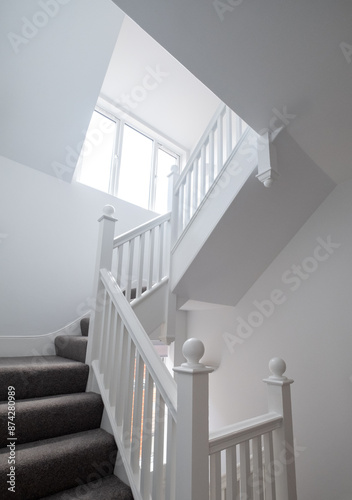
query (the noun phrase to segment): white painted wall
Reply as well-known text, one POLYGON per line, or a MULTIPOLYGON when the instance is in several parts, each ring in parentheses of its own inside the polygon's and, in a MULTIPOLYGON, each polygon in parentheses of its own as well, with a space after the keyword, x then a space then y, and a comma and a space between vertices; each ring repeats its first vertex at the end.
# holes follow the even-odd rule
POLYGON ((99 94, 124 15, 110 0, 14 0, 10 2, 2 2, 0 9, 0 62, 3 69, 0 84, 0 155, 70 181, 90 119, 99 94))
POLYGON ((0 335, 28 335, 45 334, 59 329, 89 310, 92 291, 98 231, 98 220, 105 205, 110 204, 114 206, 118 220, 116 227, 116 236, 154 217, 155 214, 96 190, 75 182, 69 184, 38 171, 4 158, 0 157, 0 312, 0 335))
POLYGON ((188 312, 188 335, 202 339, 207 346, 204 361, 221 365, 210 377, 211 428, 214 429, 266 411, 266 389, 261 380, 268 375, 268 361, 275 356, 283 357, 287 363, 287 375, 296 381, 292 386, 294 431, 297 442, 297 464, 298 498, 302 500, 350 500, 352 496, 351 472, 352 454, 351 420, 352 416, 352 341, 351 330, 352 234, 351 227, 352 205, 352 182, 337 186, 262 275, 235 308, 225 308, 220 311, 188 312), (242 330, 243 339, 238 336, 239 318, 263 323, 251 330, 242 330), (262 303, 271 297, 277 303, 272 306, 266 303, 268 317, 260 319, 255 301, 262 303), (311 272, 303 271, 302 278, 295 274, 291 266, 304 264, 311 272), (328 252, 322 248, 320 239, 334 243, 328 252))

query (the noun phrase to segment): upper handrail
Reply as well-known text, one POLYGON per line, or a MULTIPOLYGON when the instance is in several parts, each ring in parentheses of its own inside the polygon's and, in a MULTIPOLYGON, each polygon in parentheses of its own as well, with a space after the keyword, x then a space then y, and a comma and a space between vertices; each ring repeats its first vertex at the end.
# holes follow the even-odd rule
POLYGON ((120 235, 114 238, 113 243, 113 248, 116 248, 121 245, 133 239, 154 228, 171 219, 171 211, 165 214, 157 217, 140 225, 135 228, 120 235))
POLYGON ((175 192, 177 192, 184 181, 187 175, 192 167, 194 161, 200 152, 204 144, 207 140, 211 131, 215 126, 217 122, 219 117, 225 112, 226 106, 224 103, 221 103, 207 127, 201 137, 192 153, 187 162, 175 186, 175 192))
POLYGON ((283 420, 282 416, 274 412, 269 412, 269 413, 256 417, 231 425, 224 427, 221 429, 211 433, 209 437, 209 454, 212 454, 236 445, 277 429, 282 425, 283 420))

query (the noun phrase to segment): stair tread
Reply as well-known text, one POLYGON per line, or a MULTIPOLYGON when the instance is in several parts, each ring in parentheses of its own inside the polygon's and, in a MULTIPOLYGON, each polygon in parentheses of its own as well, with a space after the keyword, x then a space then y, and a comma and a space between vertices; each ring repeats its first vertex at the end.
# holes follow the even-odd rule
POLYGON ((83 498, 86 500, 133 500, 132 492, 129 486, 128 486, 115 476, 109 476, 89 483, 50 496, 42 498, 41 500, 76 500, 83 498))
POLYGON ((0 357, 0 369, 13 368, 17 368, 34 366, 38 369, 42 368, 44 370, 51 366, 56 367, 62 366, 73 365, 82 365, 83 363, 78 362, 65 358, 58 356, 53 355, 51 356, 35 356, 13 357, 0 357))
POLYGON ((16 400, 62 394, 84 392, 85 390, 89 371, 89 367, 82 362, 76 361, 59 356, 33 356, 25 357, 0 358, 0 401, 7 401, 7 389, 9 385, 15 387, 15 392, 16 400))
MULTIPOLYGON (((52 396, 40 398, 35 398, 16 401, 16 412, 15 419, 17 444, 60 436, 60 435, 71 434, 100 427, 101 420, 103 409, 103 403, 100 395, 91 392, 73 394, 52 396)), ((0 446, 6 446, 7 432, 7 417, 8 411, 7 402, 0 402, 0 446)))
MULTIPOLYGON (((70 489, 78 485, 90 482, 112 474, 113 472, 117 449, 113 436, 100 428, 69 435, 23 444, 16 446, 16 495, 12 498, 26 498, 26 500, 32 500, 54 494, 66 489, 70 489)), ((0 452, 0 476, 5 477, 8 470, 8 464, 9 448, 2 448, 0 452)), ((0 496, 5 493, 6 485, 0 483, 0 496)))

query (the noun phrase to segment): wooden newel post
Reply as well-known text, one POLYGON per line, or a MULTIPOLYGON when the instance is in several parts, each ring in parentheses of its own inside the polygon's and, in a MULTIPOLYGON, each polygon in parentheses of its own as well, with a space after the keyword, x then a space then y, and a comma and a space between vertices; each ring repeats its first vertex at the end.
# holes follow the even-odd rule
POLYGON ((272 375, 263 381, 267 384, 268 392, 268 406, 269 412, 275 412, 283 416, 283 425, 278 429, 273 432, 274 459, 277 470, 276 479, 276 497, 281 500, 297 500, 296 482, 295 459, 291 398, 290 385, 294 382, 283 375, 286 370, 286 363, 280 358, 273 358, 268 365, 272 375))
POLYGON ((177 416, 176 449, 176 500, 209 500, 209 431, 208 378, 213 369, 205 366, 199 362, 204 354, 204 344, 199 340, 192 338, 185 342, 183 348, 183 354, 187 361, 179 367, 174 368, 178 389, 177 416))
POLYGON ((115 211, 114 206, 106 205, 103 210, 103 215, 97 220, 100 222, 95 272, 93 290, 93 295, 95 303, 91 313, 89 329, 86 363, 90 365, 93 360, 97 358, 99 354, 100 336, 100 329, 102 316, 104 307, 104 290, 100 278, 100 270, 105 268, 110 271, 112 265, 113 243, 115 228, 115 224, 117 220, 114 216, 115 211))

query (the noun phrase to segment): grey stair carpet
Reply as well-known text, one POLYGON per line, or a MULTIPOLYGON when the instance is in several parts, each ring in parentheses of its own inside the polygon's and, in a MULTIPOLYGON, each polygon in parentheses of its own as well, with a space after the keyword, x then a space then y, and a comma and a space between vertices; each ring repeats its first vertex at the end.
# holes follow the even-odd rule
POLYGON ((22 357, 0 358, 0 401, 7 401, 7 389, 9 385, 16 387, 16 400, 63 394, 83 392, 85 391, 89 369, 87 365, 61 357, 55 356, 35 356, 33 357, 22 357))
MULTIPOLYGON (((103 410, 103 404, 100 395, 93 393, 80 393, 76 394, 63 395, 23 400, 16 401, 15 419, 17 444, 36 441, 42 439, 85 431, 100 427, 103 410)), ((7 428, 8 414, 7 401, 0 403, 0 447, 4 447, 8 444, 7 439, 7 428)))
POLYGON ((86 358, 87 342, 88 340, 86 336, 78 336, 60 335, 55 338, 55 351, 57 356, 63 357, 84 363, 86 358))
MULTIPOLYGON (((116 446, 113 436, 100 429, 38 441, 34 443, 28 443, 16 446, 16 492, 11 498, 31 500, 59 492, 112 474, 116 457, 116 446)), ((3 448, 0 452, 0 477, 5 478, 8 471, 8 450, 3 448)), ((6 482, 2 480, 0 484, 0 498, 7 498, 8 492, 6 482)))
POLYGON ((117 450, 113 436, 99 428, 104 407, 100 395, 85 392, 89 371, 89 367, 83 363, 60 356, 37 356, 20 358, 0 358, 0 499, 35 500, 51 497, 63 500, 74 499, 134 500, 130 488, 116 478, 113 473, 117 450), (7 390, 9 386, 15 387, 16 401, 15 435, 10 438, 8 426, 7 390), (8 462, 10 452, 9 445, 15 447, 15 479, 15 492, 9 491, 10 484, 7 483, 10 466, 8 462))
POLYGON ((131 500, 132 498, 130 488, 116 477, 114 476, 108 476, 89 483, 80 485, 70 490, 43 498, 42 500, 117 500, 131 500))

